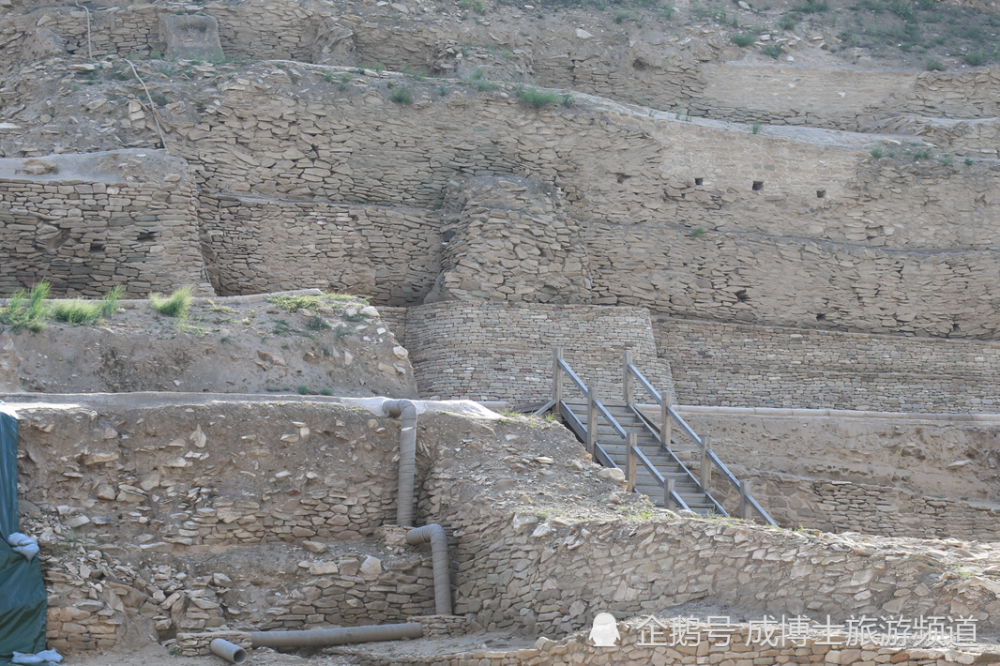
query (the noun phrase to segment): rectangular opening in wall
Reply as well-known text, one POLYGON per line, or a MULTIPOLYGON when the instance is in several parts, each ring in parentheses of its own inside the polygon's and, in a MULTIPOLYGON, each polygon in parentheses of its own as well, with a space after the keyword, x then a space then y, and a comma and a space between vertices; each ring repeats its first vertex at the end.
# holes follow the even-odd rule
POLYGON ((695 178, 695 184, 696 186, 700 186, 703 185, 703 178, 695 178))
POLYGON ((816 194, 817 198, 825 198, 826 196, 826 190, 824 189, 820 189, 816 191, 816 194))
POLYGON ((764 182, 762 181, 753 181, 752 186, 752 190, 755 191, 761 191, 763 190, 764 182))

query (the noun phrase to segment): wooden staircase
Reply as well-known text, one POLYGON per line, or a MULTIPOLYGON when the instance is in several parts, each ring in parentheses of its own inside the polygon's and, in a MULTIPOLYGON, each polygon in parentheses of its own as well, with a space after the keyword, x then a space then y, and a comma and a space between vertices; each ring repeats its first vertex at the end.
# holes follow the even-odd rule
POLYGON ((623 470, 629 490, 645 494, 658 506, 674 510, 688 510, 703 515, 730 515, 710 493, 712 468, 739 492, 739 517, 748 520, 756 519, 773 526, 777 525, 749 492, 749 484, 736 478, 709 447, 707 439, 698 436, 670 405, 668 396, 659 394, 632 363, 631 353, 625 352, 623 359, 623 402, 604 403, 598 399, 596 388, 588 387, 564 360, 562 348, 555 348, 553 363, 553 398, 533 413, 539 416, 552 408, 584 443, 598 463, 623 470), (636 387, 644 389, 653 399, 659 411, 658 424, 633 401, 633 391, 636 387), (564 396, 564 379, 571 380, 565 388, 578 390, 582 397, 564 396), (675 424, 686 438, 676 442, 672 433, 675 424))

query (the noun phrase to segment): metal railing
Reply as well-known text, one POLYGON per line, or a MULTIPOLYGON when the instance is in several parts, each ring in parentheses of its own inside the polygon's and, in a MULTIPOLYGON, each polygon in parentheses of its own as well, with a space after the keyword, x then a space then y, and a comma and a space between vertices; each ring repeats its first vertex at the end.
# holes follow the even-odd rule
POLYGON ((637 445, 637 435, 626 431, 599 399, 596 385, 587 386, 564 360, 562 348, 555 348, 553 355, 553 397, 534 413, 537 417, 553 408, 584 441, 588 452, 603 466, 620 469, 597 439, 601 417, 625 443, 626 462, 624 471, 628 492, 635 492, 638 463, 644 467, 663 490, 664 504, 667 509, 691 510, 675 487, 676 480, 671 477, 665 478, 650 461, 637 445), (577 417, 563 399, 564 374, 585 398, 587 406, 587 420, 586 425, 577 417))
POLYGON ((673 408, 666 393, 661 395, 633 364, 631 352, 624 352, 623 357, 623 394, 629 407, 646 425, 651 434, 658 439, 663 449, 688 472, 693 480, 694 476, 672 451, 672 424, 676 423, 684 434, 695 443, 699 451, 699 478, 695 479, 697 483, 723 515, 728 515, 714 498, 708 490, 710 486, 712 468, 713 464, 725 480, 739 492, 739 517, 745 520, 751 519, 751 512, 756 513, 767 525, 778 526, 750 492, 750 483, 746 480, 740 481, 722 462, 710 447, 708 436, 700 437, 673 408), (636 379, 658 405, 660 413, 660 427, 655 429, 655 423, 634 404, 632 392, 633 388, 632 379, 636 379))

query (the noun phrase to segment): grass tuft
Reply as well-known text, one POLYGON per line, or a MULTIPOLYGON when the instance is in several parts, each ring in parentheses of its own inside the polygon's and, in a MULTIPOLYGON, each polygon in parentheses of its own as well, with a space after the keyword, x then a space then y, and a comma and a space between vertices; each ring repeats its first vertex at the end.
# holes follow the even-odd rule
POLYGON ((520 100, 525 104, 536 108, 540 108, 550 104, 555 104, 559 102, 559 97, 556 93, 549 91, 541 91, 531 87, 518 89, 517 94, 520 100))
POLYGON ((399 88, 395 88, 390 95, 390 100, 398 104, 405 105, 413 104, 413 97, 411 92, 407 88, 401 87, 399 88))
POLYGON ((746 48, 754 43, 755 39, 753 35, 739 33, 731 35, 731 41, 738 46, 742 48, 746 48))
POLYGON ((194 289, 190 286, 185 286, 174 291, 169 297, 165 297, 160 294, 154 293, 150 295, 150 307, 159 314, 164 316, 182 318, 186 317, 190 309, 194 289))
POLYGON ((43 280, 33 286, 29 292, 21 288, 14 292, 5 306, 0 307, 0 323, 9 327, 12 331, 17 332, 25 328, 32 332, 37 333, 44 330, 49 314, 49 307, 46 301, 51 288, 49 283, 43 280))

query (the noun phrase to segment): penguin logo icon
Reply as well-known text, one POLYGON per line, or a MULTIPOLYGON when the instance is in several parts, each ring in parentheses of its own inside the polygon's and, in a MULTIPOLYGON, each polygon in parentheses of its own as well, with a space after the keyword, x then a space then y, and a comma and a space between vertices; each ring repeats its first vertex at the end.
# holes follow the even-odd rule
POLYGON ((589 637, 595 646, 608 647, 616 646, 620 638, 615 617, 609 613, 603 612, 596 615, 589 637))

